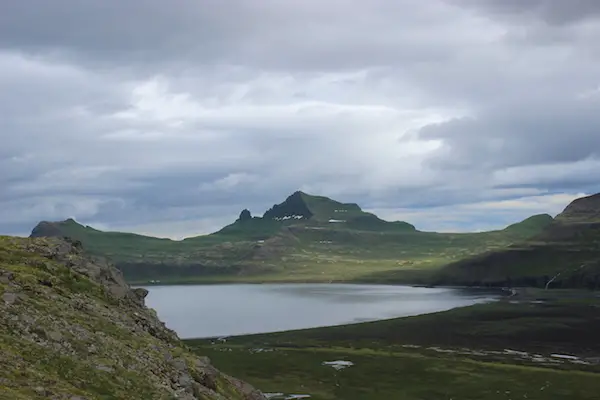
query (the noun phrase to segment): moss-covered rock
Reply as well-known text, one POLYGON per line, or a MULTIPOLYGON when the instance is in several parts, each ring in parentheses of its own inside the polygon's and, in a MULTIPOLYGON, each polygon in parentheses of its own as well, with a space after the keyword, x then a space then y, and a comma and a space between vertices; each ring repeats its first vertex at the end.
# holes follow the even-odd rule
POLYGON ((55 238, 28 239, 0 237, 0 350, 0 399, 161 399, 265 399, 261 393, 248 385, 221 373, 212 366, 208 359, 192 355, 172 330, 168 329, 142 301, 148 292, 129 288, 119 271, 103 260, 88 258, 77 244, 55 238))

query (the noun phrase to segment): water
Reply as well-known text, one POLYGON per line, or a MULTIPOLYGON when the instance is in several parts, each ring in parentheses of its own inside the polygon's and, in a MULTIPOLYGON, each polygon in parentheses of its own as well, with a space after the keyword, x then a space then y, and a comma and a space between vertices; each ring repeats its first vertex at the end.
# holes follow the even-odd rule
POLYGON ((145 287, 150 291, 145 304, 155 309, 162 320, 182 338, 196 338, 260 333, 345 324, 435 312, 478 303, 492 301, 497 298, 497 294, 488 291, 447 288, 426 288, 403 286, 335 284, 224 284, 220 285, 178 285, 145 287))

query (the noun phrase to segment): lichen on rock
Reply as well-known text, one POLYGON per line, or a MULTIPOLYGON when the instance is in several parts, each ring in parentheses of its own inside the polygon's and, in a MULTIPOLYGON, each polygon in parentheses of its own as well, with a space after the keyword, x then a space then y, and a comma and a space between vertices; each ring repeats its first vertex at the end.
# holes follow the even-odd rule
POLYGON ((78 243, 56 238, 27 239, 0 237, 0 365, 0 399, 124 399, 240 399, 257 400, 266 398, 257 390, 220 372, 206 359, 192 354, 172 330, 168 329, 144 303, 147 293, 146 289, 133 289, 128 286, 120 272, 103 259, 89 259, 78 243))

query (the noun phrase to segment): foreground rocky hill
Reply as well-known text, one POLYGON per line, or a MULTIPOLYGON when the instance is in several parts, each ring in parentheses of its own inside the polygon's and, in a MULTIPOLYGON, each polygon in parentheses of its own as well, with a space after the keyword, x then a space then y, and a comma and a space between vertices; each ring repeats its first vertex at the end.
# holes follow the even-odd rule
POLYGON ((374 214, 363 211, 357 204, 340 202, 324 197, 295 192, 279 204, 274 205, 261 216, 252 216, 249 210, 243 210, 237 220, 212 234, 176 241, 120 232, 103 232, 70 219, 60 222, 42 222, 33 229, 31 237, 67 237, 81 241, 87 251, 111 259, 130 282, 147 282, 156 280, 174 282, 218 280, 257 281, 396 281, 413 282, 435 267, 492 249, 496 249, 521 241, 538 233, 553 220, 549 215, 537 215, 498 231, 465 234, 422 232, 407 222, 382 220, 374 214))
POLYGON ((489 252, 453 263, 444 268, 437 274, 436 283, 447 284, 474 285, 560 287, 600 289, 600 193, 574 200, 547 226, 538 234, 528 240, 501 250, 489 252))
POLYGON ((83 400, 102 399, 234 399, 257 400, 265 398, 261 393, 245 383, 221 373, 213 367, 208 359, 193 355, 171 330, 167 329, 152 310, 144 306, 144 298, 147 293, 144 289, 131 289, 125 282, 120 272, 105 262, 86 257, 78 244, 54 238, 25 239, 0 236, 0 399, 12 400, 29 399, 83 400))

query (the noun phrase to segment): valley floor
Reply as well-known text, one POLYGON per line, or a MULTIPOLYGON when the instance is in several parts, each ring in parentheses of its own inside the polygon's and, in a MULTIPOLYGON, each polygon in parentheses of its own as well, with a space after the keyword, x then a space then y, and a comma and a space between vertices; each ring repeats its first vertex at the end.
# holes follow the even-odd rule
POLYGON ((288 395, 310 395, 311 400, 327 399, 364 400, 391 399, 423 400, 442 399, 597 399, 600 387, 600 296, 597 292, 524 290, 517 295, 492 304, 479 305, 428 315, 351 325, 211 340, 191 340, 186 343, 199 353, 211 357, 216 366, 253 384, 266 392, 288 395), (336 360, 343 363, 322 365, 336 360))

